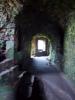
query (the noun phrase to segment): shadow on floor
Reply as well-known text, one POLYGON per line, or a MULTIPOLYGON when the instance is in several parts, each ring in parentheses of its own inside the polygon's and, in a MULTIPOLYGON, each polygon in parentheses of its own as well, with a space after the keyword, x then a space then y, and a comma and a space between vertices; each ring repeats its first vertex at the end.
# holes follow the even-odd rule
POLYGON ((28 79, 32 76, 29 74, 25 74, 21 79, 17 85, 15 93, 16 100, 46 100, 45 98, 44 87, 43 89, 43 84, 40 80, 39 82, 39 79, 35 77, 34 80, 33 84, 31 81, 31 79, 28 79))

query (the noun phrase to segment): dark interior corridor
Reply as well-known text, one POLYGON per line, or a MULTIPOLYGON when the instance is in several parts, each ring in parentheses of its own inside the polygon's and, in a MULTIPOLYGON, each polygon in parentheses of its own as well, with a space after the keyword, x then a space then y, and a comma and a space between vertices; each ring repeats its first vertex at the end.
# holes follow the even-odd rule
POLYGON ((72 83, 72 82, 68 80, 68 78, 74 82, 75 80, 75 1, 73 0, 62 0, 60 3, 60 0, 54 1, 56 0, 0 0, 0 100, 74 100, 75 98, 75 87, 72 83))

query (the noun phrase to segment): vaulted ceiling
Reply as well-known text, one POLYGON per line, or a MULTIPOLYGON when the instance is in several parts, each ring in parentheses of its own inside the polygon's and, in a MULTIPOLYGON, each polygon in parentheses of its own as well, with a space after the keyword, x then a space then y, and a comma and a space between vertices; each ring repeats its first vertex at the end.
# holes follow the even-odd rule
MULTIPOLYGON (((1 16, 1 15, 5 17, 4 21, 5 20, 7 22, 13 21, 15 16, 16 16, 21 9, 22 9, 23 5, 26 6, 32 6, 37 9, 44 10, 51 16, 55 18, 54 19, 58 21, 62 26, 63 28, 64 26, 64 25, 68 15, 69 15, 69 13, 75 10, 75 0, 0 0, 0 18, 1 16)), ((1 25, 0 28, 1 30, 1 25)))

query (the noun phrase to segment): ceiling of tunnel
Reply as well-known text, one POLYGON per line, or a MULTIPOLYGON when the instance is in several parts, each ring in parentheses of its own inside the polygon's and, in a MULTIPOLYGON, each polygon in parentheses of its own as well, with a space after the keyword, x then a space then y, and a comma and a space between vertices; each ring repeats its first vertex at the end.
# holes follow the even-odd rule
MULTIPOLYGON (((26 4, 30 6, 35 6, 33 7, 41 10, 41 11, 44 10, 51 16, 55 19, 53 20, 57 20, 62 26, 63 28, 67 17, 69 13, 75 10, 75 0, 61 0, 63 1, 59 0, 0 0, 0 18, 2 13, 3 14, 6 20, 6 22, 9 22, 14 20, 14 18, 22 8, 24 4, 25 5, 26 4)), ((1 30, 1 25, 0 28, 1 30)))

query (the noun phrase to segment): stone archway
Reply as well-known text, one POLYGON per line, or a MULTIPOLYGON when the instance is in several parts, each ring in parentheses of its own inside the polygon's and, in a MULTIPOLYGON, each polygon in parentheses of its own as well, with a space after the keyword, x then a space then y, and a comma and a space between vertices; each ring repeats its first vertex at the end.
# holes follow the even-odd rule
POLYGON ((32 37, 31 46, 31 56, 35 57, 36 56, 48 56, 49 54, 49 49, 51 45, 51 41, 50 40, 45 34, 42 33, 38 34, 40 33, 36 34, 36 35, 32 37), (41 41, 40 43, 38 42, 41 41), (41 43, 42 43, 42 44, 41 45, 41 43))

